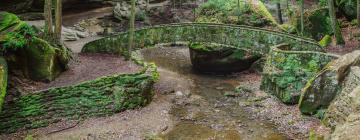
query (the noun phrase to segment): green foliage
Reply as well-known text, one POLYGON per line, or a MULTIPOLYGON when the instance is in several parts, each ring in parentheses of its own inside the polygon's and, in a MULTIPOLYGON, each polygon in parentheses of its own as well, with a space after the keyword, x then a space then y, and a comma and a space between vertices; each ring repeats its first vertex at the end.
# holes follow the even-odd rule
POLYGON ((5 12, 4 13, 0 13, 0 32, 1 32, 16 24, 20 22, 20 19, 14 14, 9 13, 5 12))
POLYGON ((327 35, 326 35, 319 41, 319 45, 323 47, 326 47, 330 44, 332 40, 331 36, 327 35))
POLYGON ((26 23, 22 21, 20 21, 16 15, 8 13, 7 13, 0 15, 0 18, 3 18, 3 21, 0 22, 0 32, 5 32, 2 38, 0 34, 0 44, 2 44, 1 51, 3 52, 7 50, 14 50, 25 47, 30 43, 35 35, 35 32, 33 28, 26 23))
POLYGON ((220 23, 233 24, 245 25, 258 26, 264 26, 272 24, 270 23, 275 23, 272 16, 263 5, 260 1, 257 5, 253 4, 254 7, 251 6, 251 3, 242 1, 241 0, 239 6, 237 0, 209 0, 200 6, 197 10, 199 16, 196 20, 196 22, 220 23))

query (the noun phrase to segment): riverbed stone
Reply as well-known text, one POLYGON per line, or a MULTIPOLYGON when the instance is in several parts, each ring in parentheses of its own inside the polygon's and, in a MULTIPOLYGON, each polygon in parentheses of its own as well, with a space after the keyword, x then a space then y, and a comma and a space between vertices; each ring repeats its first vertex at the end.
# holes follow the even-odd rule
POLYGON ((305 114, 315 114, 318 110, 327 108, 332 100, 339 94, 342 92, 342 88, 344 88, 344 80, 348 74, 351 66, 356 66, 360 65, 360 50, 357 50, 350 53, 346 54, 338 59, 334 60, 328 64, 325 68, 314 77, 308 81, 307 85, 303 88, 301 97, 299 105, 301 112, 305 114))

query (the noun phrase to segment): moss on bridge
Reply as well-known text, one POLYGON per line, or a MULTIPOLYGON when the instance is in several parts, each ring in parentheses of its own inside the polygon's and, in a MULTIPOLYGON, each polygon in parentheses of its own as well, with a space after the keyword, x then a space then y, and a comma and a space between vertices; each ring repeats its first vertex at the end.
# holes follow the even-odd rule
MULTIPOLYGON (((295 48, 302 48, 304 45, 307 48, 311 48, 316 51, 322 51, 321 47, 318 43, 311 39, 304 38, 297 36, 280 32, 264 29, 246 26, 220 24, 202 23, 179 23, 179 24, 157 25, 159 26, 146 27, 135 31, 135 43, 134 48, 139 49, 152 46, 156 44, 163 43, 188 42, 211 43, 221 44, 231 46, 238 48, 246 49, 264 54, 268 53, 270 46, 277 45, 283 43, 287 43, 295 48)), ((81 52, 115 53, 118 53, 126 50, 128 43, 128 32, 123 32, 118 34, 94 41, 86 44, 81 52)))

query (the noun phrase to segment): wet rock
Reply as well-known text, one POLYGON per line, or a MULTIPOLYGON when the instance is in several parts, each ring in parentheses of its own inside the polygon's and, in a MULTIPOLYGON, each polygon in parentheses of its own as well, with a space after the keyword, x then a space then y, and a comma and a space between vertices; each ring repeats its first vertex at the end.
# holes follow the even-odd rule
POLYGON ((345 121, 347 116, 354 112, 360 112, 360 103, 359 105, 360 97, 360 67, 354 66, 350 68, 350 71, 348 75, 344 81, 343 84, 341 93, 335 97, 334 101, 332 101, 325 113, 325 117, 323 121, 325 124, 333 128, 339 124, 343 124, 345 121))
MULTIPOLYGON (((331 62, 318 74, 308 82, 306 86, 303 90, 299 105, 301 112, 307 114, 314 114, 318 110, 323 108, 327 108, 332 100, 343 91, 340 90, 344 87, 344 79, 348 74, 351 66, 360 65, 360 51, 354 51, 343 56, 338 59, 331 62)), ((343 92, 348 92, 347 90, 343 92)))

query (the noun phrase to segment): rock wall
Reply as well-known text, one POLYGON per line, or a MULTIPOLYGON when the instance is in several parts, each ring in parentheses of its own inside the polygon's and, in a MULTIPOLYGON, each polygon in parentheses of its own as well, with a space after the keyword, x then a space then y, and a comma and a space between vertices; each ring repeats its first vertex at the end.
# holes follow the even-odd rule
POLYGON ((335 101, 332 101, 325 113, 325 117, 323 122, 328 126, 334 128, 339 124, 344 124, 348 116, 352 113, 356 112, 360 112, 360 103, 359 105, 360 98, 360 94, 359 90, 360 86, 360 67, 356 66, 354 66, 350 68, 348 76, 345 79, 342 86, 343 87, 341 93, 336 96, 334 100, 335 101))

